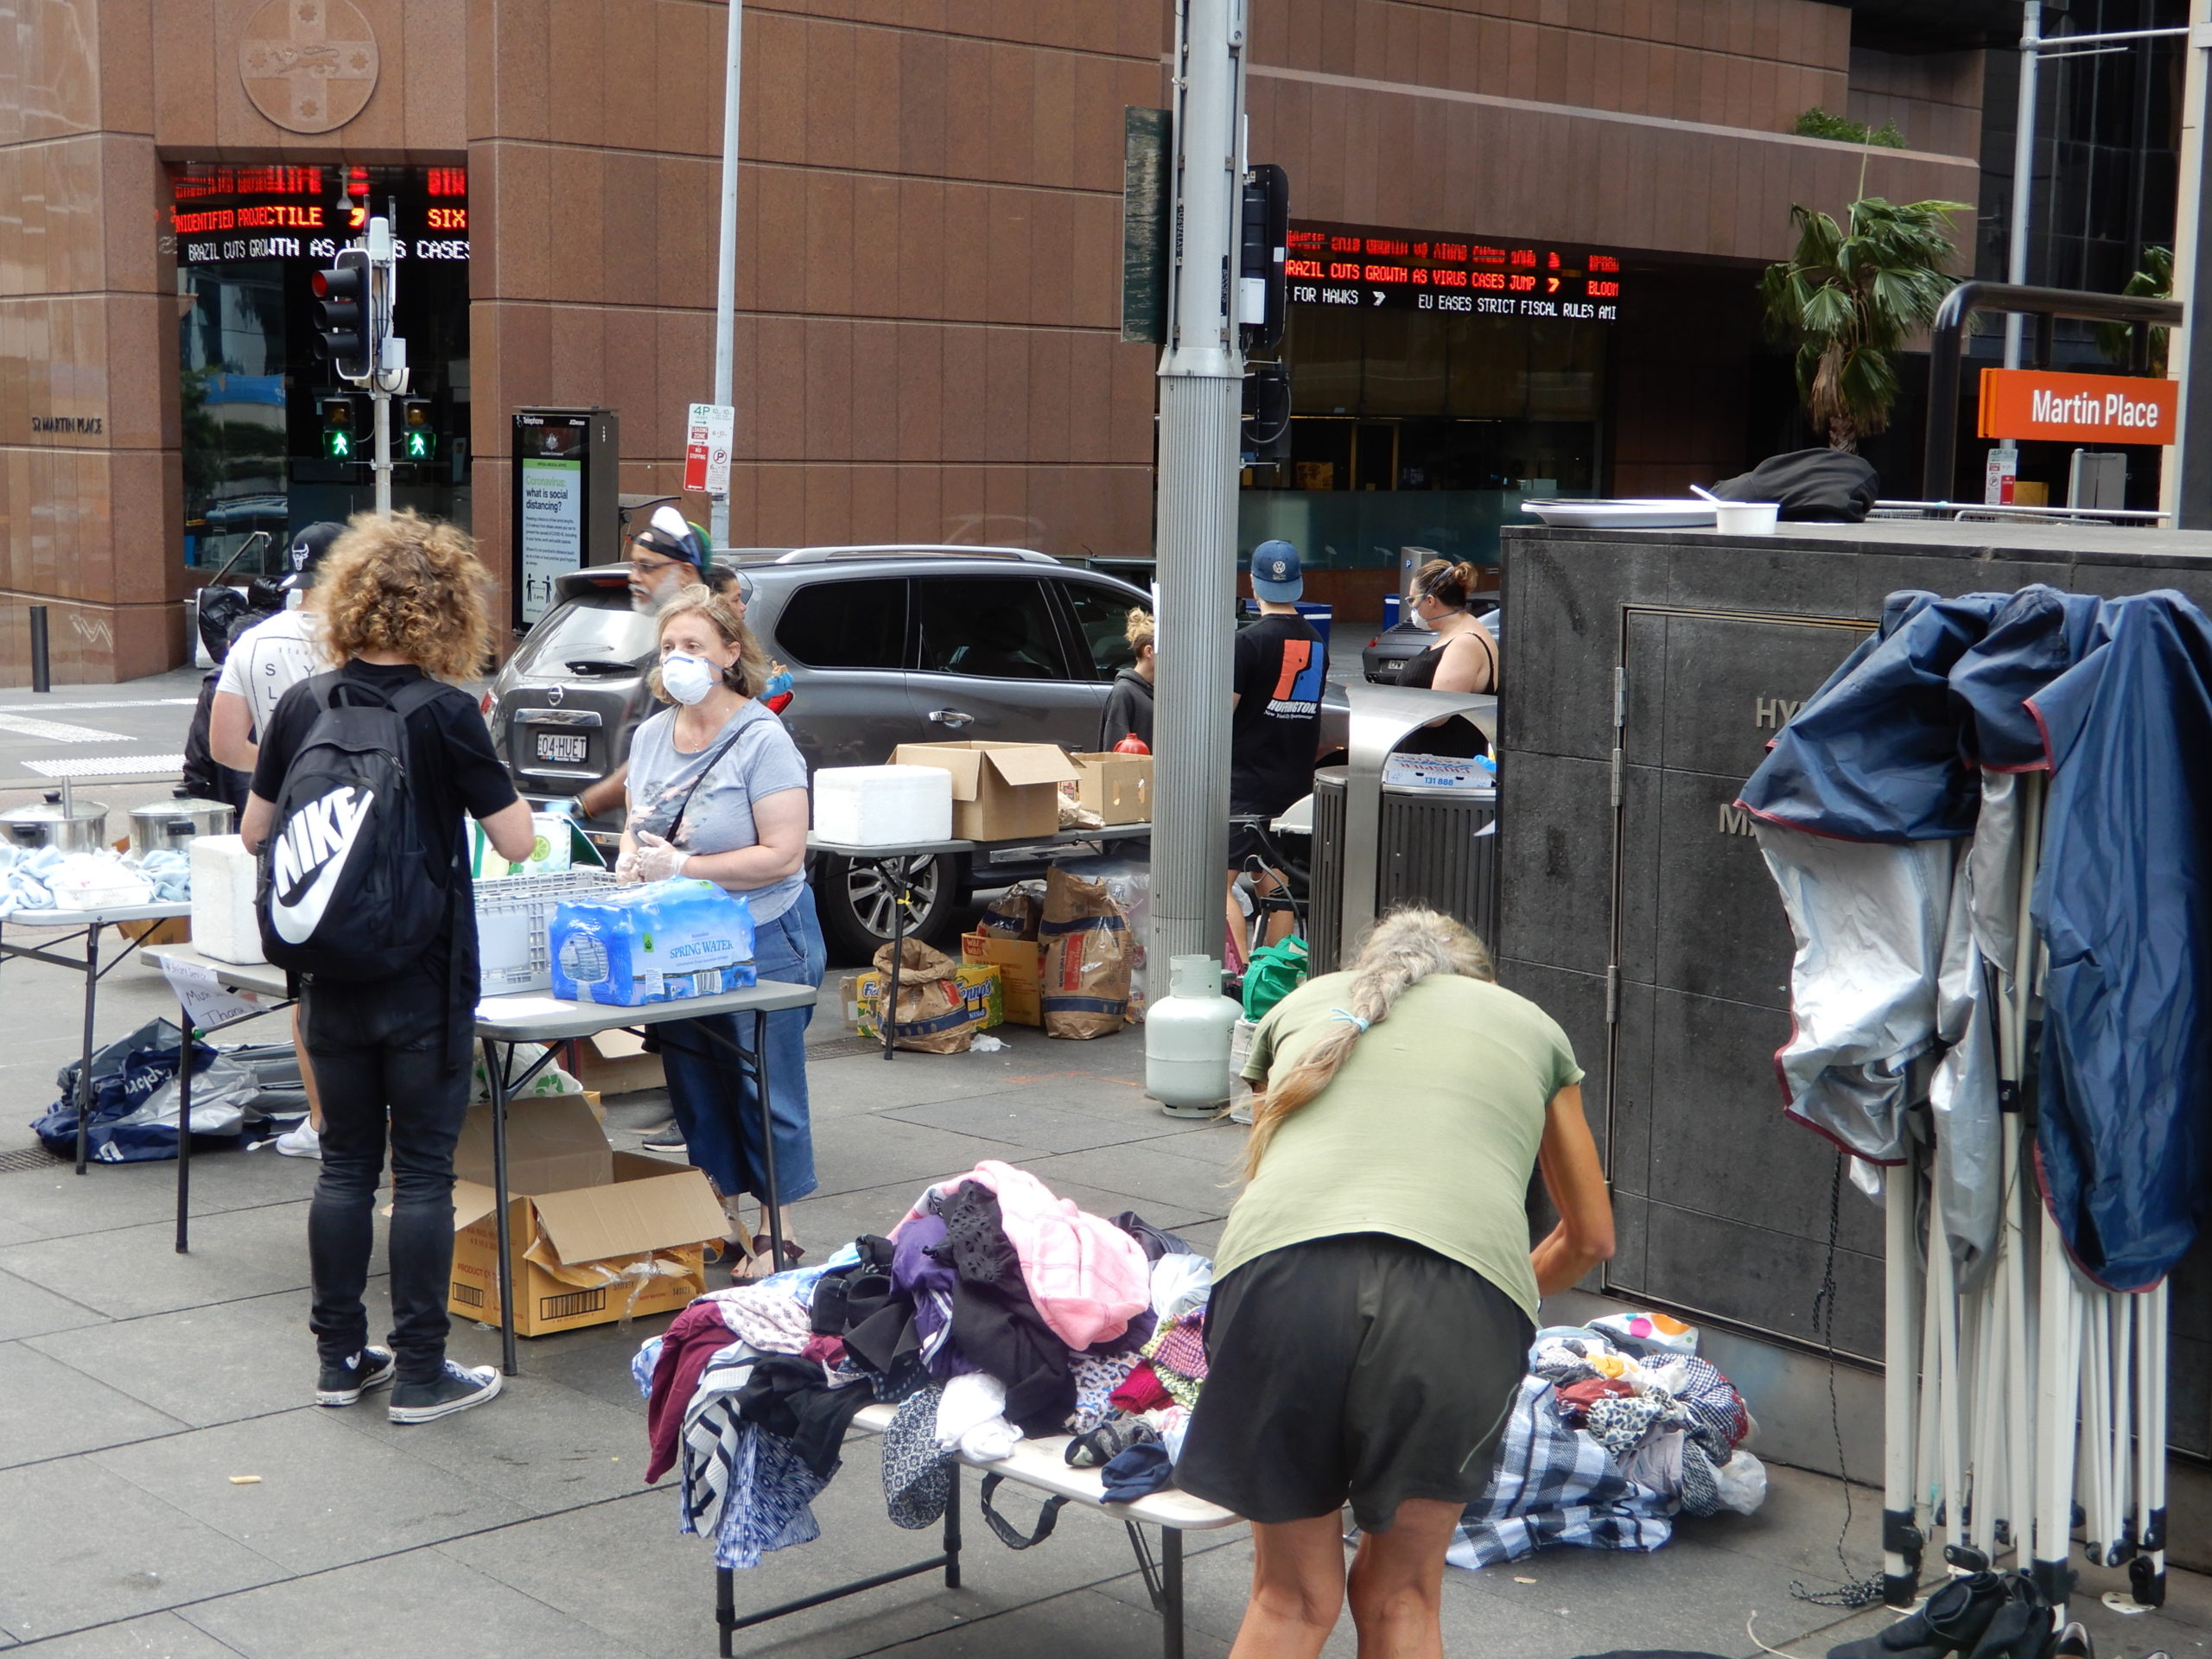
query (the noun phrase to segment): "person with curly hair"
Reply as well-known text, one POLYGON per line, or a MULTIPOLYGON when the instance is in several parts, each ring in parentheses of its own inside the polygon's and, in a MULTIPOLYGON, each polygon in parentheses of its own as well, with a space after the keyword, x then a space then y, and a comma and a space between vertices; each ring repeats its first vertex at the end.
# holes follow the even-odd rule
MULTIPOLYGON (((760 979, 819 986, 826 967, 826 951, 804 868, 810 811, 806 768, 790 733, 760 700, 772 670, 731 596, 695 583, 671 599, 658 614, 659 656, 650 684, 667 707, 642 723, 632 741, 619 879, 651 881, 682 875, 711 880, 747 899, 756 927, 754 963, 760 979)), ((738 1217, 745 1193, 766 1202, 765 1154, 752 1082, 731 1064, 739 1046, 739 1020, 729 1014, 665 1022, 655 1028, 682 1146, 721 1194, 736 1255, 751 1257, 757 1277, 795 1263, 804 1255, 781 1217, 785 1262, 766 1262, 772 1236, 766 1213, 750 1236, 738 1217)), ((769 1120, 780 1198, 787 1204, 816 1188, 804 1047, 811 1006, 768 1014, 769 1120)))
POLYGON ((287 772, 326 706, 389 700, 428 677, 445 683, 405 717, 406 755, 421 850, 447 893, 447 925, 410 966, 379 980, 302 976, 304 1046, 319 1084, 323 1111, 322 1166, 308 1214, 313 1331, 320 1355, 317 1404, 350 1407, 367 1390, 394 1382, 388 1414, 395 1423, 423 1423, 481 1403, 499 1392, 496 1367, 464 1368, 446 1359, 454 1150, 466 1116, 480 971, 463 816, 474 816, 503 857, 525 859, 534 842, 531 816, 497 758, 475 700, 450 682, 477 674, 490 654, 489 579, 467 533, 406 511, 386 519, 359 514, 327 554, 312 601, 334 671, 301 682, 276 703, 262 732, 241 832, 251 850, 270 836, 287 772), (372 1205, 389 1140, 394 1198, 389 1233, 391 1347, 370 1345, 363 1296, 372 1254, 372 1205))

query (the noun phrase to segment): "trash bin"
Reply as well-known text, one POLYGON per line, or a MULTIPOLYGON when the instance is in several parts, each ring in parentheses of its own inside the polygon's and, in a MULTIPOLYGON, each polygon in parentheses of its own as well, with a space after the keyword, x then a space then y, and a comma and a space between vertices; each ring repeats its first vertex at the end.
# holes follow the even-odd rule
POLYGON ((1313 628, 1319 637, 1324 663, 1327 662, 1333 617, 1332 607, 1329 605, 1300 601, 1295 606, 1300 616, 1313 628))
POLYGON ((1382 603, 1382 629, 1386 631, 1397 626, 1402 619, 1402 595, 1394 593, 1385 595, 1382 603))
MULTIPOLYGON (((1474 929, 1487 945, 1494 945, 1498 903, 1496 788, 1383 785, 1376 855, 1375 911, 1377 917, 1399 906, 1421 905, 1452 915, 1474 929)), ((1341 937, 1346 836, 1348 768, 1338 766, 1319 769, 1314 779, 1313 880, 1308 928, 1313 973, 1331 972, 1349 962, 1341 937)))

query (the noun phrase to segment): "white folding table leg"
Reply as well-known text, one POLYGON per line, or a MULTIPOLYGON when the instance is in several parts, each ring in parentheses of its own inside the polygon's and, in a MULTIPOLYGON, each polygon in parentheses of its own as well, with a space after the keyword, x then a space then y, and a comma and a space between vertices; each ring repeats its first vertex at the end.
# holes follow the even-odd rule
POLYGON ((1885 1171, 1885 1389, 1884 1594, 1887 1605, 1908 1608, 1915 1599, 1923 1540, 1916 1519, 1916 1442, 1920 1352, 1919 1276, 1915 1235, 1916 1179, 1910 1161, 1885 1171))
POLYGON ((2139 1605, 2162 1606, 2165 1595, 2168 1285, 2164 1281, 2139 1297, 2136 1322, 2138 1335, 2135 1363, 2138 1380, 2137 1464, 2137 1505, 2139 1553, 2128 1563, 2133 1598, 2139 1605))
POLYGON ((2062 1627, 2071 1588, 2070 1542, 2082 1320, 2079 1298, 2057 1226, 2046 1215, 2043 1227, 2040 1344, 2037 1413, 2042 1441, 2039 1454, 2032 1570, 2062 1627))

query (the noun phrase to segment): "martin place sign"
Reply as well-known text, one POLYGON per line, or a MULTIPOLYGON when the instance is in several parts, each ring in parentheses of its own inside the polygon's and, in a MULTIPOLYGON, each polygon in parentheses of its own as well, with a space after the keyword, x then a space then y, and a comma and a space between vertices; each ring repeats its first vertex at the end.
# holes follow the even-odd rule
POLYGON ((1983 438, 2041 440, 2097 444, 2164 445, 2175 441, 2179 387, 2174 380, 2139 377, 1986 368, 1982 372, 1978 431, 1983 438))

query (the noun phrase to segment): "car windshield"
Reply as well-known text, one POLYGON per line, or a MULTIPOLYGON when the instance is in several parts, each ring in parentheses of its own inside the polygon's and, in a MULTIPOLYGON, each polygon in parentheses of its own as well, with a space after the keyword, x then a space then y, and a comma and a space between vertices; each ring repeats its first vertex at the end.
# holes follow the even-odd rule
POLYGON ((656 645, 652 617, 632 609, 626 590, 587 594, 562 605, 534 627, 518 654, 518 670, 524 675, 559 675, 576 662, 635 664, 649 656, 656 645))

